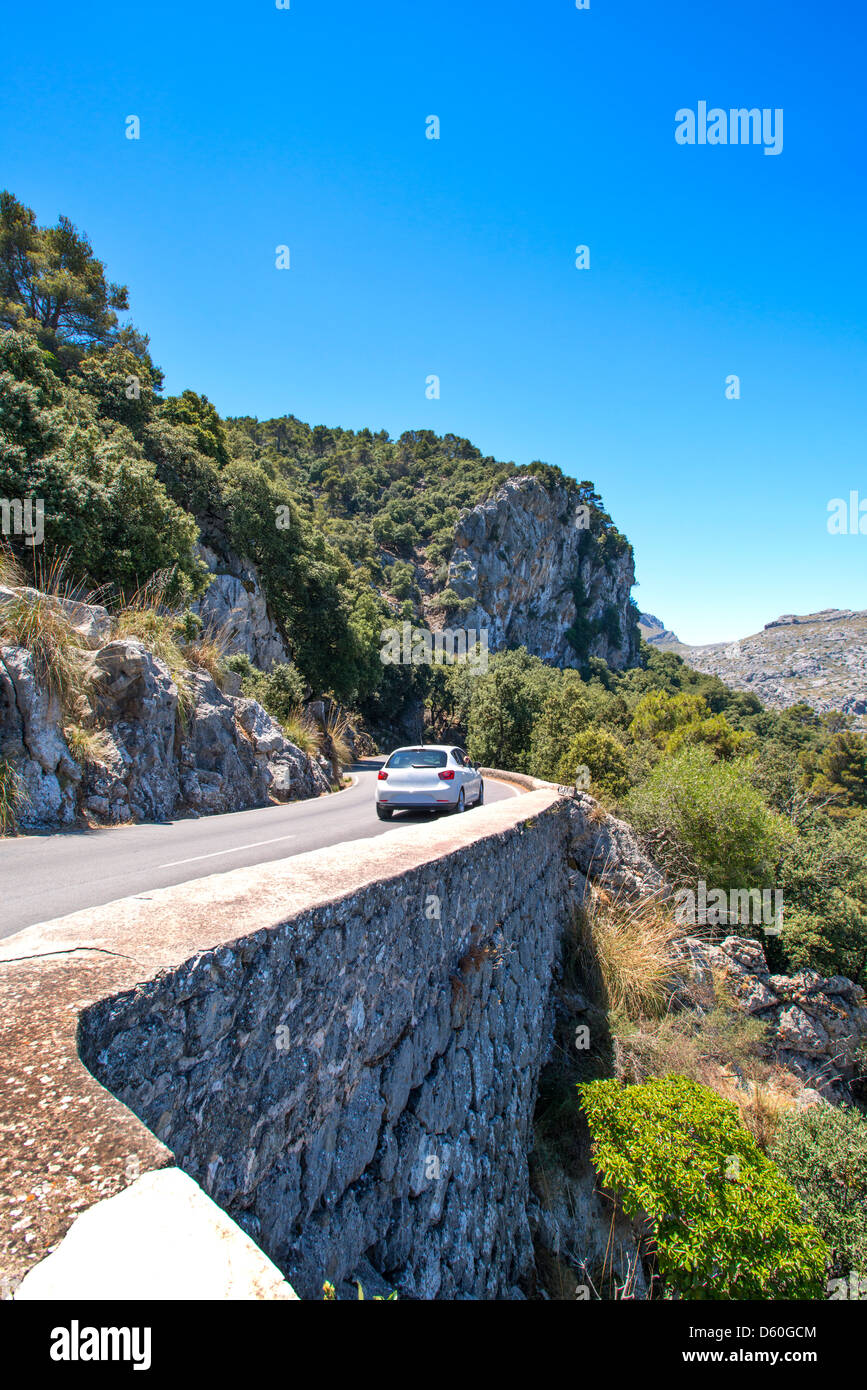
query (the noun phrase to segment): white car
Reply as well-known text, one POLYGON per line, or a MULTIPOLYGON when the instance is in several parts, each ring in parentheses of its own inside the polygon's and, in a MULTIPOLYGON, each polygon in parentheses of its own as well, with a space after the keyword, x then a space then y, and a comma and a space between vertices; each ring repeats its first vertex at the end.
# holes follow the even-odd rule
POLYGON ((479 806, 484 803, 484 783, 477 766, 470 762, 464 750, 450 745, 405 746, 393 751, 378 774, 376 785, 376 812, 380 820, 390 820, 395 810, 410 809, 459 813, 474 805, 479 806))

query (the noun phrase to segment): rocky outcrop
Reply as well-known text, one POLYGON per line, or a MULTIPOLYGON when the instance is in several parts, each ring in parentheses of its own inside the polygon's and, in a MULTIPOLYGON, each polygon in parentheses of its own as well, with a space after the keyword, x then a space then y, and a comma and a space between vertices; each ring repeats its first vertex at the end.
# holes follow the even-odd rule
POLYGON ((826 978, 813 971, 803 971, 793 976, 771 975, 761 944, 752 939, 730 935, 716 946, 697 938, 687 938, 675 944, 675 955, 687 971, 688 997, 705 1007, 711 1006, 721 986, 742 1009, 767 1025, 766 1047, 771 1055, 810 1088, 831 1099, 846 1098, 849 1083, 856 1074, 857 1055, 867 1044, 867 1000, 863 988, 842 976, 826 978))
POLYGON ((581 490, 568 483, 547 485, 532 475, 508 480, 493 497, 466 512, 457 524, 447 583, 461 599, 472 600, 472 606, 461 613, 460 623, 467 628, 488 628, 490 651, 519 646, 555 665, 578 668, 589 656, 601 658, 618 670, 636 663, 638 651, 637 611, 629 600, 635 577, 632 550, 596 510, 583 503, 581 490))
POLYGON ((784 709, 802 701, 819 712, 839 711, 853 716, 856 725, 867 728, 867 611, 830 609, 807 615, 784 614, 766 625, 762 631, 736 641, 692 646, 680 642, 668 631, 645 634, 648 641, 682 657, 689 666, 705 674, 716 675, 731 688, 751 693, 770 708, 784 709))
POLYGON ((282 635, 270 611, 258 576, 253 566, 230 551, 221 556, 207 546, 198 546, 198 552, 214 576, 203 597, 193 607, 207 627, 221 630, 226 636, 227 651, 231 654, 239 653, 248 656, 255 667, 267 671, 275 664, 289 661, 290 657, 282 635))
POLYGON ((75 818, 77 787, 81 780, 81 770, 71 755, 62 734, 59 698, 36 680, 32 655, 20 647, 1 647, 0 652, 0 756, 9 761, 22 780, 27 816, 37 823, 69 824, 75 818))
POLYGON ((576 903, 583 904, 589 880, 615 896, 619 895, 628 900, 656 898, 661 900, 669 895, 670 889, 657 868, 642 850, 635 832, 629 824, 605 813, 594 798, 585 793, 576 792, 569 801, 571 882, 576 903))
POLYGON ((90 683, 90 712, 86 717, 94 743, 89 755, 77 762, 64 737, 61 704, 35 679, 32 656, 21 647, 0 648, 0 754, 9 760, 22 779, 25 794, 18 817, 25 829, 69 824, 79 815, 109 823, 165 820, 172 816, 222 813, 315 796, 331 789, 326 769, 287 740, 278 724, 255 700, 224 694, 204 670, 186 672, 183 702, 170 669, 138 640, 118 639, 83 657, 90 683))
POLYGON ((296 800, 330 790, 325 770, 286 740, 279 725, 256 701, 224 694, 204 670, 188 673, 190 710, 180 712, 178 690, 167 667, 138 641, 122 640, 106 647, 94 656, 95 712, 109 739, 109 756, 86 769, 84 809, 109 820, 163 820, 172 815, 225 813, 267 804, 270 799, 296 800))
POLYGON ((112 625, 110 616, 106 608, 100 605, 54 595, 50 595, 26 586, 11 588, 0 585, 0 606, 17 598, 40 602, 54 608, 64 616, 72 630, 76 633, 83 647, 96 648, 109 640, 112 625))

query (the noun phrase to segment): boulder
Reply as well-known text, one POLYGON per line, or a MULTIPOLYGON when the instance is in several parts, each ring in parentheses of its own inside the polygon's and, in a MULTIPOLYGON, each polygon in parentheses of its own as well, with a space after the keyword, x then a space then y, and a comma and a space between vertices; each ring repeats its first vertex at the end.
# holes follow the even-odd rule
POLYGON ((825 978, 813 971, 803 971, 791 976, 771 975, 760 941, 730 935, 717 945, 691 936, 675 942, 672 949, 688 981, 683 999, 705 1008, 713 1006, 721 986, 736 1005, 767 1025, 766 1046, 769 1053, 808 1085, 829 1099, 845 1098, 858 1067, 858 1054, 867 1041, 867 997, 860 986, 842 976, 825 978))
POLYGON ((23 782, 25 795, 19 814, 21 824, 29 828, 52 823, 67 824, 75 817, 76 788, 81 779, 81 770, 71 755, 62 734, 62 713, 58 698, 37 680, 32 655, 22 647, 0 647, 0 754, 8 758, 23 782))

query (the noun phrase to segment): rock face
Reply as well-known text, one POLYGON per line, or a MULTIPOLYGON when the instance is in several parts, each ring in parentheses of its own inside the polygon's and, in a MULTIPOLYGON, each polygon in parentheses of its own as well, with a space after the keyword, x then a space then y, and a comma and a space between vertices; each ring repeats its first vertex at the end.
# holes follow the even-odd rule
POLYGON ((715 946, 697 938, 686 938, 677 945, 677 956, 687 968, 691 988, 705 1004, 713 1003, 715 974, 741 1008, 768 1025, 767 1043, 772 1054, 809 1087, 833 1100, 845 1097, 848 1082, 855 1076, 855 1055, 867 1041, 867 999, 862 987, 843 977, 824 978, 814 971, 803 971, 793 976, 770 975, 761 943, 749 938, 730 936, 715 946))
POLYGON ((280 727, 256 701, 223 694, 204 670, 189 672, 189 709, 180 709, 178 689, 167 666, 137 640, 119 639, 100 648, 88 657, 92 713, 100 730, 98 755, 83 765, 75 761, 64 737, 60 705, 35 679, 31 654, 18 647, 0 648, 0 750, 21 776, 27 794, 18 819, 26 829, 71 823, 79 813, 104 822, 163 821, 172 816, 221 813, 314 796, 331 789, 325 768, 286 740, 280 727))
POLYGON ((21 778, 24 786, 28 816, 36 823, 68 824, 76 817, 76 788, 81 780, 81 770, 71 756, 62 734, 60 702, 36 681, 32 655, 21 647, 1 647, 0 652, 0 756, 8 759, 21 778))
POLYGON ((581 792, 575 794, 567 806, 570 819, 570 864, 575 867, 571 879, 574 893, 578 904, 583 902, 588 880, 614 895, 622 895, 625 899, 666 898, 670 891, 659 871, 643 852, 633 829, 628 823, 603 813, 594 798, 581 792))
POLYGON ((835 710, 852 715, 860 728, 867 725, 867 611, 830 609, 807 615, 783 615, 765 625, 763 631, 736 641, 694 646, 681 643, 668 631, 647 635, 647 641, 680 655, 688 665, 701 672, 717 676, 733 689, 747 691, 772 708, 784 709, 802 701, 820 712, 835 710))
POLYGON ((642 612, 639 617, 639 628, 642 638, 651 645, 667 648, 674 646, 680 646, 680 640, 672 630, 667 629, 659 618, 654 615, 642 612))
POLYGON ((207 626, 224 630, 228 637, 227 648, 230 654, 239 653, 247 655, 255 666, 267 672, 275 664, 289 661, 290 657, 282 636, 268 608, 265 596, 254 567, 231 552, 222 557, 207 546, 199 546, 199 553, 214 576, 202 599, 193 606, 207 626))
POLYGON ((458 521, 447 583, 462 599, 473 599, 473 605, 458 619, 463 627, 488 629, 490 650, 519 646, 558 666, 579 668, 586 656, 600 657, 617 670, 635 664, 638 652, 637 611, 629 601, 635 573, 631 548, 624 542, 619 545, 587 528, 587 508, 581 504, 579 491, 565 485, 547 486, 533 475, 508 480, 492 498, 467 511, 458 521), (578 651, 569 638, 570 630, 577 639, 578 651))
POLYGON ((84 810, 110 820, 163 820, 172 815, 225 813, 267 804, 269 799, 292 800, 317 795, 330 787, 323 769, 286 740, 279 726, 256 701, 223 694, 204 670, 189 673, 192 707, 188 714, 179 713, 177 688, 167 667, 138 641, 121 640, 95 654, 93 669, 96 686, 95 713, 107 730, 110 750, 104 761, 86 767, 84 810))

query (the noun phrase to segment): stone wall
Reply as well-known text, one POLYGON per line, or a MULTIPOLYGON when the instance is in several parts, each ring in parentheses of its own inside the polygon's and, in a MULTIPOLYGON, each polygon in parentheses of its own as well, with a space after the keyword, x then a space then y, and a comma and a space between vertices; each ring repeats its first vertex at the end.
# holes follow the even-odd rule
MULTIPOLYGON (((369 1295, 395 1287, 403 1297, 516 1298, 533 1265, 527 1161, 537 1081, 551 1038, 551 989, 563 924, 569 912, 566 844, 570 826, 555 789, 540 787, 477 812, 130 899, 27 930, 0 944, 0 1073, 6 1142, 0 1161, 0 1272, 14 1284, 57 1245, 78 1215, 173 1161, 249 1234, 303 1297, 317 1298, 326 1279, 349 1297, 356 1276, 369 1295)), ((131 1255, 118 1248, 118 1268, 131 1255)))
POLYGON ((251 1234, 303 1297, 317 1297, 326 1278, 338 1285, 358 1275, 367 1289, 384 1282, 405 1296, 503 1298, 531 1271, 533 1255, 527 1213, 527 1155, 537 1080, 545 1049, 550 985, 564 909, 562 824, 549 814, 405 874, 296 917, 279 930, 213 951, 147 986, 91 1008, 81 1022, 81 1054, 99 1080, 147 1123, 209 1194, 251 1234))

